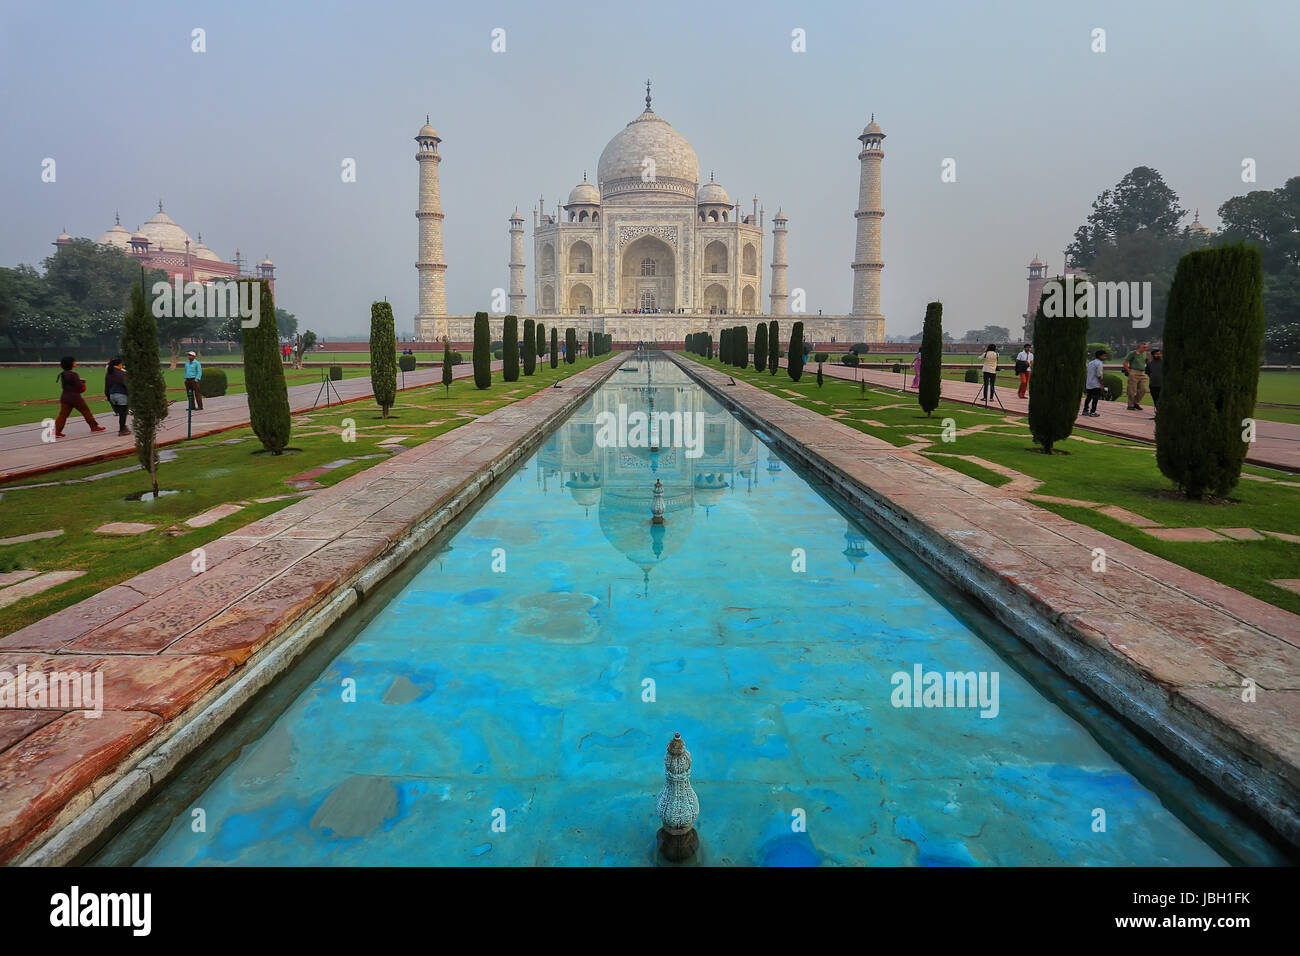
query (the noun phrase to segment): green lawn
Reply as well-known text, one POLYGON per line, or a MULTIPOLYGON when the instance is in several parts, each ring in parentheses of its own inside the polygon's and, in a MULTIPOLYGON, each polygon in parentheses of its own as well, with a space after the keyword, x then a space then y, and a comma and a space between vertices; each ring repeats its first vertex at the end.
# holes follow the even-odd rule
MULTIPOLYGON (((995 486, 1009 480, 976 464, 943 455, 971 455, 1042 481, 1034 493, 1116 505, 1169 527, 1242 528, 1300 534, 1300 477, 1247 465, 1242 473, 1275 479, 1269 483, 1243 478, 1232 493, 1233 503, 1217 504, 1190 501, 1178 495, 1172 483, 1158 471, 1153 446, 1083 431, 1058 446, 1070 454, 1045 456, 1033 444, 1026 425, 1006 423, 1000 410, 944 402, 927 419, 915 403, 915 394, 867 386, 864 398, 860 385, 826 378, 824 387, 817 388, 814 367, 795 385, 783 368, 776 376, 724 367, 716 360, 700 362, 771 391, 794 403, 826 415, 843 411, 842 423, 901 447, 924 440, 934 443, 921 453, 932 454, 934 461, 995 486), (959 430, 955 442, 941 442, 942 419, 951 417, 959 430), (979 424, 995 426, 989 430, 962 434, 964 430, 979 424)), ((1300 561, 1300 545, 1277 540, 1225 540, 1206 543, 1166 542, 1091 509, 1036 503, 1082 524, 1086 524, 1189 569, 1285 609, 1300 614, 1300 595, 1271 584, 1270 580, 1296 577, 1300 561)))
MULTIPOLYGON (((476 390, 471 379, 454 381, 446 398, 441 384, 400 393, 387 420, 371 399, 295 416, 291 452, 278 456, 257 453, 262 448, 248 428, 169 446, 180 457, 159 466, 160 487, 180 492, 151 502, 127 501, 126 495, 150 489, 142 470, 73 484, 26 488, 20 486, 88 478, 133 466, 135 458, 124 458, 0 484, 0 539, 59 528, 65 532, 58 537, 0 547, 0 572, 21 568, 87 571, 82 577, 0 609, 0 635, 4 635, 293 503, 294 499, 252 505, 204 529, 191 529, 182 522, 217 505, 293 493, 284 479, 335 460, 382 453, 378 442, 393 435, 410 435, 405 447, 417 445, 603 360, 603 356, 552 369, 543 362, 536 375, 506 384, 496 372, 490 389, 476 390), (156 522, 157 529, 129 537, 94 533, 94 529, 110 521, 156 522), (356 420, 356 442, 343 444, 339 424, 345 416, 356 420), (220 445, 231 437, 248 439, 241 444, 220 445)), ((327 487, 384 459, 363 459, 327 472, 313 480, 327 487)))

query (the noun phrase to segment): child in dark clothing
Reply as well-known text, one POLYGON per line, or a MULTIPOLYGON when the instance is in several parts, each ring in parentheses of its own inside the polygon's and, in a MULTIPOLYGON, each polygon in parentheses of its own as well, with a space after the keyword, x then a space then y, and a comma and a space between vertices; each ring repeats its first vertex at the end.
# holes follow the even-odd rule
POLYGON ((105 395, 119 418, 119 436, 124 436, 130 434, 126 422, 129 406, 129 398, 122 358, 114 357, 108 364, 105 377, 105 395))

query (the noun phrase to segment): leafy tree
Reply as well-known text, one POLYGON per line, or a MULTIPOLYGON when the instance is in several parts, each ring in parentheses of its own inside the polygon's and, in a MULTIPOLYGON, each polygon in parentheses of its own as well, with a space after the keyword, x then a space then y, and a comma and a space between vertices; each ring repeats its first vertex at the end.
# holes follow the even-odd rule
POLYGON ((1179 224, 1188 212, 1179 205, 1178 196, 1166 183, 1157 171, 1149 167, 1139 166, 1130 171, 1114 188, 1103 191, 1094 202, 1086 223, 1076 230, 1074 240, 1066 250, 1071 265, 1083 269, 1096 279, 1093 265, 1103 246, 1115 244, 1120 237, 1146 231, 1171 240, 1179 234, 1179 224))
POLYGON ((767 343, 767 323, 761 321, 756 325, 754 344, 754 363, 756 372, 764 372, 766 365, 768 348, 767 343))
POLYGON ((987 326, 980 329, 974 329, 965 333, 961 341, 968 343, 988 342, 1007 343, 1013 341, 1009 328, 997 326, 987 326))
POLYGON ((375 400, 382 410, 382 417, 389 418, 389 410, 395 402, 397 386, 396 373, 396 347, 394 319, 391 304, 384 301, 372 303, 370 339, 370 362, 371 382, 375 400))
POLYGON ((142 283, 137 283, 130 293, 130 303, 123 322, 120 349, 124 365, 130 375, 129 401, 137 458, 149 474, 155 500, 159 491, 157 475, 157 429, 168 413, 166 386, 160 366, 157 325, 147 302, 142 283))
MULTIPOLYGON (((1218 213, 1223 222, 1222 240, 1226 242, 1247 241, 1256 244, 1260 250, 1264 278, 1263 301, 1269 332, 1275 327, 1300 322, 1300 177, 1292 177, 1283 186, 1273 190, 1254 190, 1244 196, 1232 197, 1219 207, 1218 213)), ((1269 334, 1269 353, 1293 354, 1295 350, 1279 348, 1285 341, 1285 333, 1269 334)))
POLYGON ((549 362, 551 370, 558 368, 558 328, 553 326, 550 331, 549 354, 549 362))
MULTIPOLYGON (((275 455, 281 454, 290 440, 291 418, 277 329, 272 323, 259 321, 255 326, 241 329, 246 391, 251 425, 265 449, 275 455)), ((273 298, 268 280, 241 280, 241 282, 255 282, 258 287, 255 293, 260 295, 260 316, 274 315, 273 298)), ((393 363, 393 352, 389 350, 389 362, 393 363)), ((132 372, 132 392, 135 387, 135 378, 132 372)), ((374 322, 374 307, 372 307, 372 330, 374 322)), ((389 316, 391 329, 391 306, 389 316)))
POLYGON ((275 311, 276 326, 278 334, 281 340, 285 340, 293 337, 297 331, 298 321, 295 315, 278 307, 275 311))
POLYGON ((487 313, 479 311, 475 314, 472 358, 475 384, 478 389, 488 389, 491 385, 491 374, 490 327, 487 313))
POLYGON ((535 319, 525 318, 522 341, 523 375, 528 376, 534 375, 536 366, 536 344, 537 338, 535 328, 535 319))
MULTIPOLYGON (((1055 444, 1069 437, 1078 413, 1086 376, 1086 364, 1081 358, 1086 349, 1089 320, 1086 299, 1088 283, 1077 281, 1074 285, 1075 303, 1068 316, 1045 317, 1041 301, 1036 314, 1034 325, 1035 354, 1033 384, 1029 394, 1028 422, 1034 442, 1042 446, 1044 453, 1051 454, 1055 444)), ((1044 285, 1045 301, 1050 287, 1055 283, 1061 286, 1060 298, 1064 299, 1065 283, 1053 281, 1044 285)))
POLYGON ((787 369, 789 376, 795 383, 799 382, 802 375, 805 357, 803 334, 804 324, 800 321, 794 323, 789 346, 787 360, 788 360, 787 369))
POLYGON ((565 361, 569 364, 576 363, 577 353, 577 338, 576 329, 570 327, 566 329, 565 361))
POLYGON ((453 368, 452 355, 449 338, 444 340, 444 353, 441 372, 441 379, 445 392, 445 397, 449 397, 449 387, 453 380, 453 368))
POLYGON ((779 364, 780 349, 779 344, 779 327, 776 319, 771 319, 768 324, 768 359, 767 363, 769 374, 775 375, 779 364))
POLYGON ((1200 499, 1208 492, 1222 498, 1238 483, 1247 446, 1243 432, 1255 409, 1265 324, 1262 296, 1262 257, 1258 248, 1239 243, 1191 252, 1180 261, 1171 290, 1164 340, 1164 385, 1156 414, 1156 452, 1158 468, 1192 499, 1200 499))
POLYGON ((941 394, 942 372, 942 303, 932 302, 927 305, 923 326, 923 335, 921 347, 921 357, 920 380, 918 390, 918 403, 928 418, 939 403, 941 394))
POLYGON ((503 324, 503 380, 507 382, 514 382, 518 380, 520 371, 519 362, 518 317, 513 315, 506 315, 503 324))

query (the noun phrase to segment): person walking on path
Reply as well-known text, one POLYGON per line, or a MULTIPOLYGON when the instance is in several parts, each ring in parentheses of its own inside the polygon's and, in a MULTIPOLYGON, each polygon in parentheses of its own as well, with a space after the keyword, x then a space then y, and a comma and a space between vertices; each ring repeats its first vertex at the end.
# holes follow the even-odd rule
POLYGON ((1016 356, 1015 372, 1019 377, 1018 397, 1022 399, 1027 398, 1027 391, 1033 363, 1032 347, 1031 343, 1025 343, 1022 349, 1016 356))
POLYGON ((1153 405, 1157 406, 1162 386, 1163 374, 1162 353, 1160 348, 1152 348, 1150 354, 1150 358, 1147 364, 1146 372, 1148 380, 1148 386, 1153 401, 1153 405))
POLYGON ((919 383, 922 360, 922 354, 919 348, 913 361, 914 377, 912 383, 912 388, 919 388, 919 383))
POLYGON ((1104 361, 1108 354, 1103 348, 1095 351, 1094 358, 1086 364, 1085 396, 1081 417, 1101 417, 1097 411, 1097 406, 1103 391, 1102 376, 1104 372, 1104 361))
POLYGON ((1127 383, 1127 397, 1128 401, 1127 410, 1141 410, 1141 401, 1147 390, 1147 379, 1146 368, 1148 360, 1148 343, 1143 342, 1126 356, 1123 363, 1123 367, 1128 378, 1127 383))
POLYGON ((55 438, 65 437, 63 430, 69 416, 74 409, 80 412, 93 432, 105 431, 105 427, 98 424, 83 396, 86 386, 85 381, 73 370, 77 363, 73 357, 68 356, 61 359, 62 370, 56 378, 61 386, 60 411, 55 421, 55 438))
POLYGON ((195 351, 189 351, 184 371, 185 379, 185 386, 191 409, 203 410, 203 403, 200 385, 202 377, 202 368, 195 351))
POLYGON ((999 356, 996 347, 993 343, 989 343, 983 355, 982 363, 983 375, 983 383, 981 397, 986 403, 994 397, 994 390, 999 356))
POLYGON ((130 431, 127 427, 126 421, 129 405, 129 396, 124 368, 120 357, 114 357, 108 364, 105 377, 105 395, 119 419, 119 436, 129 435, 130 431))

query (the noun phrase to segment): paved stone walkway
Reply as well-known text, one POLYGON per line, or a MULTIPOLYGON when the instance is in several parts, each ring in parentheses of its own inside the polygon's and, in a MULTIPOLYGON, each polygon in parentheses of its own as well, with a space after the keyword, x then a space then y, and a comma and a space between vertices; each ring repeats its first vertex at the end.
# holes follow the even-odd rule
POLYGON ((742 382, 727 386, 728 375, 679 357, 691 376, 711 384, 722 401, 738 403, 777 443, 827 472, 825 479, 851 496, 860 488, 876 518, 978 595, 1005 623, 1095 693, 1237 797, 1252 805, 1295 845, 1300 846, 1300 634, 1299 617, 1027 502, 1020 491, 996 488, 742 382), (1104 554, 1105 571, 1096 571, 1097 548, 1104 554))
MULTIPOLYGON (((1258 420, 1257 439, 1245 460, 1252 464, 1300 473, 1300 425, 1258 420)), ((1097 408, 1101 418, 1076 420, 1075 428, 1151 443, 1155 441, 1154 409, 1150 407, 1146 406, 1142 411, 1126 411, 1124 401, 1100 402, 1097 408)), ((829 363, 823 365, 824 376, 853 381, 864 378, 869 384, 897 389, 907 386, 907 395, 916 396, 911 384, 913 374, 909 363, 906 373, 896 374, 885 370, 857 369, 829 363)), ((981 406, 979 384, 943 379, 941 387, 942 400, 981 406)), ((1028 415, 1028 399, 1017 398, 1016 386, 996 388, 996 394, 1009 414, 1024 417, 1028 415)), ((805 380, 810 374, 815 381, 816 363, 809 363, 805 368, 805 380)), ((1000 381, 1008 384, 1012 379, 1002 374, 1000 381)), ((781 367, 786 368, 787 360, 781 359, 781 367)), ((989 407, 998 408, 996 401, 989 407)))
MULTIPOLYGON (((76 464, 83 464, 134 453, 134 439, 130 436, 118 436, 115 428, 92 434, 80 416, 74 416, 65 427, 66 438, 50 442, 42 442, 43 425, 38 423, 0 427, 0 482, 76 464)), ((246 393, 204 399, 204 410, 194 412, 192 426, 194 438, 248 425, 249 421, 246 393)), ((160 430, 159 443, 167 444, 185 440, 187 412, 185 400, 173 402, 160 430)), ((373 397, 370 377, 355 377, 332 382, 334 404, 373 397)), ((320 383, 290 386, 288 392, 291 413, 296 414, 310 410, 321 393, 320 383)), ((399 373, 398 384, 408 390, 441 382, 442 369, 438 368, 399 373)), ((453 379, 473 377, 472 362, 466 361, 453 368, 453 379)), ((110 413, 92 399, 92 409, 102 425, 109 421, 110 413)), ((501 370, 502 361, 493 361, 492 370, 501 370)))
POLYGON ((187 711, 218 696, 224 683, 297 624, 328 607, 342 612, 383 578, 368 570, 376 561, 389 559, 418 523, 440 514, 455 495, 507 467, 524 443, 548 422, 560 419, 614 371, 622 356, 609 360, 463 425, 207 544, 204 548, 206 569, 197 574, 188 553, 0 639, 0 672, 61 670, 104 674, 104 712, 97 719, 52 705, 0 710, 0 863, 13 862, 86 809, 93 799, 118 782, 126 787, 147 786, 149 774, 134 767, 157 742, 168 740, 184 725, 187 711))

